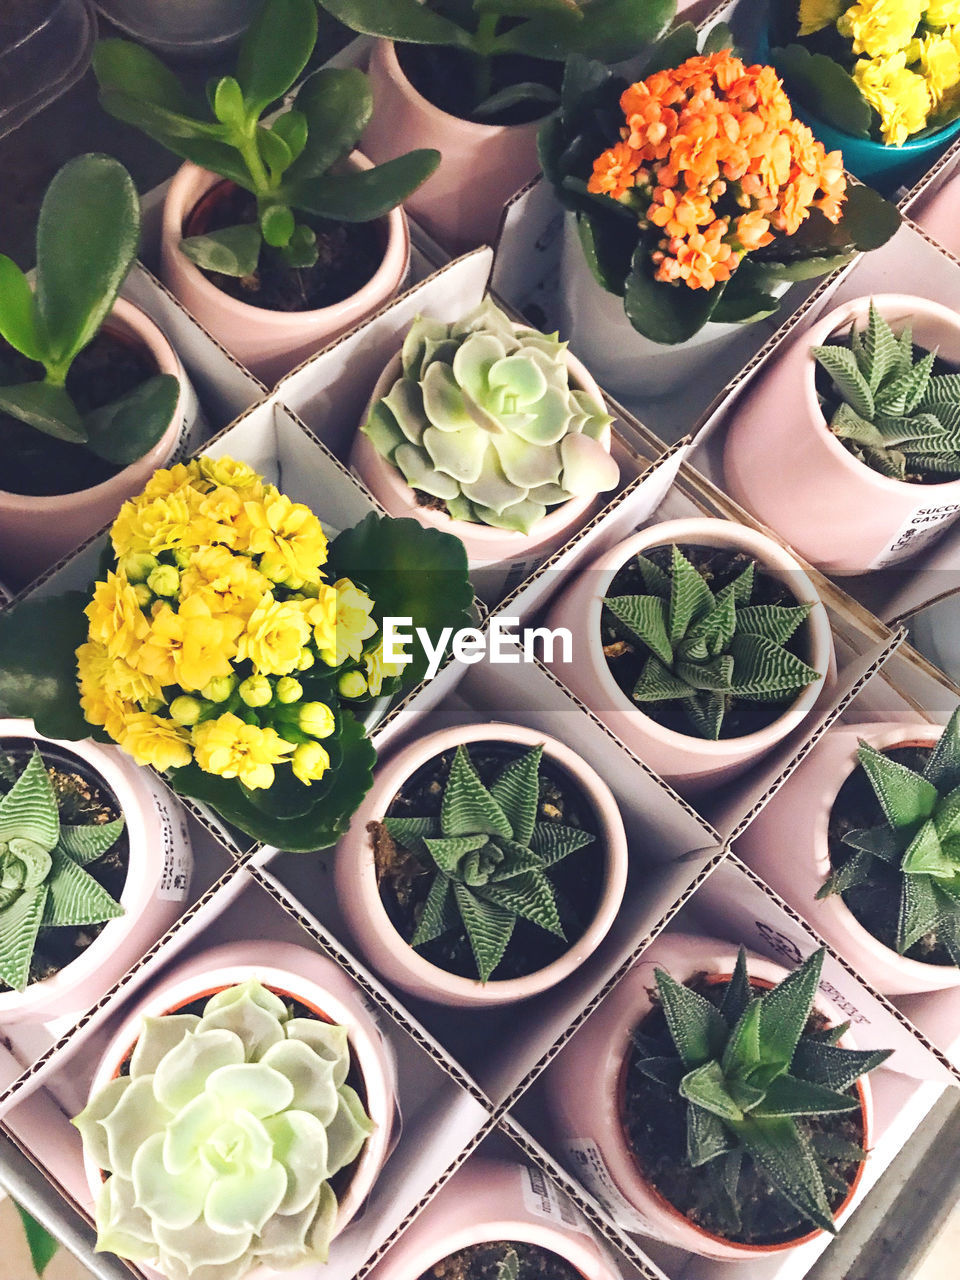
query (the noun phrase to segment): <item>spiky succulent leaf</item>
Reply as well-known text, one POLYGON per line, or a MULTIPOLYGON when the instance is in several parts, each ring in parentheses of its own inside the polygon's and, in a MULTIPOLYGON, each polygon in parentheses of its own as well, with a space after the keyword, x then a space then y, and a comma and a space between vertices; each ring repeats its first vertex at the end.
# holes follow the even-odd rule
POLYGON ((836 1230, 823 1182, 822 1167, 806 1135, 789 1116, 759 1120, 747 1119, 737 1126, 738 1136, 744 1148, 765 1176, 804 1217, 820 1228, 834 1234, 836 1230))
POLYGON ((497 1272, 495 1280, 517 1280, 519 1273, 519 1258, 515 1249, 509 1247, 504 1256, 497 1264, 497 1272))

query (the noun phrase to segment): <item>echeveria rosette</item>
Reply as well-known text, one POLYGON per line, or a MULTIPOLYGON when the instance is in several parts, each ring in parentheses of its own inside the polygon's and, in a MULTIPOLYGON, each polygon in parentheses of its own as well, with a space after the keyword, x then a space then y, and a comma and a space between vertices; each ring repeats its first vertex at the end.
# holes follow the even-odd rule
POLYGON ((539 802, 539 772, 543 747, 535 747, 507 765, 489 787, 483 784, 465 746, 458 746, 444 787, 440 817, 388 817, 383 821, 391 838, 430 868, 433 879, 411 942, 414 947, 425 945, 453 928, 464 927, 471 946, 481 982, 487 982, 505 954, 518 918, 523 918, 557 936, 565 937, 548 869, 567 856, 595 841, 590 832, 551 821, 537 821, 539 802))
POLYGON ((382 456, 401 472, 412 488, 441 501, 452 518, 530 534, 551 508, 574 497, 590 497, 614 487, 620 474, 607 446, 611 418, 589 394, 571 385, 565 343, 514 323, 488 296, 480 306, 454 325, 419 316, 405 338, 401 355, 403 375, 375 405, 362 429, 382 456))
MULTIPOLYGON (((808 1130, 804 1118, 855 1111, 861 1104, 850 1088, 859 1077, 885 1061, 891 1051, 862 1051, 844 1048, 837 1043, 850 1024, 817 1031, 807 1031, 825 953, 823 947, 776 986, 758 994, 748 978, 745 950, 740 948, 735 969, 718 1006, 659 968, 656 973, 658 995, 667 1023, 673 1050, 665 1056, 661 1039, 649 1044, 641 1032, 634 1032, 637 1069, 686 1101, 687 1162, 695 1169, 706 1166, 715 1195, 730 1216, 731 1235, 740 1230, 737 1188, 744 1159, 750 1159, 765 1178, 810 1226, 835 1233, 834 1216, 826 1191, 834 1180, 826 1159, 845 1145, 828 1132, 818 1135, 808 1130)), ((862 1160, 866 1153, 855 1147, 847 1156, 862 1160)))
POLYGON ((0 800, 0 982, 21 993, 28 986, 33 955, 40 929, 98 924, 123 915, 123 909, 83 867, 104 855, 116 842, 125 826, 122 818, 101 824, 70 825, 61 823, 57 800, 48 771, 37 747, 20 776, 6 770, 9 762, 0 756, 0 772, 13 783, 0 800))
POLYGON ((878 871, 898 870, 901 884, 895 944, 897 952, 903 955, 929 934, 960 966, 960 709, 952 715, 921 773, 915 771, 862 740, 857 754, 885 817, 879 826, 846 832, 842 841, 854 852, 825 882, 816 896, 823 898, 878 881, 878 871))
POLYGON ((282 1270, 326 1261, 339 1206, 329 1179, 356 1160, 374 1127, 356 1091, 345 1083, 352 1063, 346 1027, 294 1015, 281 999, 254 979, 216 993, 205 1005, 202 1016, 178 1013, 145 1020, 126 1073, 107 1083, 73 1122, 81 1132, 86 1154, 107 1175, 97 1201, 98 1249, 157 1267, 168 1280, 238 1280, 259 1265, 282 1270))

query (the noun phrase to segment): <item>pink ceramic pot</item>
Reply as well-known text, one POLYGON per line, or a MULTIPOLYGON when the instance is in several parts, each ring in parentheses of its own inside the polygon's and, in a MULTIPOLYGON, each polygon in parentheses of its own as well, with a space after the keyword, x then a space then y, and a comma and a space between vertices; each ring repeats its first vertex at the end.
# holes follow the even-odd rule
MULTIPOLYGON (((0 1026, 79 1013, 93 1005, 151 948, 181 912, 192 872, 192 854, 181 809, 160 782, 118 749, 87 741, 52 744, 91 767, 114 793, 124 816, 129 843, 129 866, 120 902, 125 914, 108 922, 84 952, 53 976, 28 987, 23 993, 8 990, 0 991, 0 1026)), ((30 720, 0 720, 0 740, 14 738, 43 743, 51 741, 36 732, 30 720)))
MULTIPOLYGON (((358 430, 351 450, 350 465, 364 484, 391 516, 416 518, 425 528, 436 528, 460 538, 466 547, 469 567, 473 570, 496 564, 531 568, 557 551, 586 520, 597 499, 596 495, 571 499, 550 510, 529 535, 476 523, 453 519, 444 512, 418 504, 404 476, 380 454, 366 435, 358 430)), ((603 405, 603 396, 591 375, 579 360, 567 350, 566 357, 571 384, 603 405)), ((365 423, 376 401, 388 394, 393 384, 402 376, 401 357, 398 353, 387 365, 377 382, 363 415, 365 423)), ((611 437, 608 427, 602 442, 609 452, 611 437)))
MULTIPOLYGON (((600 1199, 620 1196, 633 1211, 627 1229, 641 1229, 661 1240, 699 1255, 725 1261, 758 1259, 775 1255, 823 1235, 819 1229, 793 1241, 771 1246, 738 1244, 700 1229, 670 1204, 647 1181, 628 1144, 620 1118, 623 1077, 633 1029, 652 1008, 650 993, 656 989, 655 969, 662 968, 681 984, 702 972, 728 977, 733 973, 737 953, 729 943, 710 938, 671 933, 660 935, 565 1047, 544 1077, 551 1109, 561 1141, 594 1149, 602 1174, 593 1176, 593 1187, 600 1199)), ((781 966, 748 953, 749 976, 765 984, 779 983, 788 973, 781 966)), ((868 1078, 859 1081, 866 1151, 873 1143, 873 1106, 868 1078)), ((865 1166, 861 1164, 857 1177, 835 1219, 838 1226, 850 1213, 865 1166)), ((814 1007, 835 1025, 834 1007, 819 998, 814 1007)), ((838 1042, 846 1048, 857 1047, 848 1032, 838 1042)))
POLYGON ((489 722, 456 726, 423 736, 377 767, 373 785, 336 850, 334 878, 339 905, 350 930, 366 959, 389 981, 421 998, 453 1006, 492 1006, 529 998, 557 984, 577 969, 599 945, 613 923, 623 897, 627 872, 627 843, 623 824, 613 795, 599 776, 573 751, 547 734, 518 725, 489 722), (377 884, 373 845, 366 826, 382 820, 402 784, 422 765, 456 745, 490 741, 515 743, 527 748, 544 744, 544 756, 567 771, 592 804, 598 827, 597 845, 605 848, 604 881, 596 914, 581 938, 563 956, 538 971, 519 978, 486 982, 449 973, 426 960, 397 933, 382 903, 377 884))
MULTIPOLYGON (((425 1270, 450 1255, 472 1245, 501 1240, 533 1244, 553 1252, 576 1269, 587 1280, 619 1280, 619 1276, 592 1237, 561 1222, 544 1217, 541 1197, 533 1192, 529 1170, 521 1165, 473 1157, 454 1175, 371 1272, 369 1280, 418 1280, 425 1270)), ((544 1181, 539 1173, 533 1174, 538 1183, 544 1181)))
POLYGON ((830 621, 810 579, 795 560, 772 539, 733 522, 694 517, 647 527, 603 554, 575 579, 550 610, 548 626, 568 628, 573 639, 570 663, 557 659, 547 663, 566 685, 638 756, 667 781, 690 792, 736 777, 798 726, 812 710, 826 683, 836 672, 830 621), (813 604, 807 623, 809 642, 808 663, 824 675, 805 688, 777 720, 754 734, 711 741, 664 728, 638 708, 620 689, 610 671, 599 642, 603 601, 619 568, 638 553, 671 543, 727 547, 749 553, 766 572, 786 583, 799 602, 813 604))
MULTIPOLYGON (((354 1166, 350 1183, 340 1199, 335 1233, 340 1234, 359 1211, 389 1154, 395 1104, 393 1063, 370 1014, 366 1010, 360 989, 335 962, 305 947, 266 939, 233 942, 202 952, 180 964, 144 997, 119 1029, 102 1056, 90 1088, 91 1097, 115 1077, 136 1044, 144 1017, 159 1017, 253 977, 281 996, 288 996, 349 1030, 350 1048, 366 1089, 366 1110, 376 1125, 354 1166)), ((90 1197, 86 1208, 90 1212, 103 1178, 95 1162, 85 1153, 84 1164, 90 1197)), ((274 1271, 258 1267, 247 1279, 270 1280, 274 1271)))
POLYGON ((362 138, 363 151, 378 164, 390 160, 412 148, 425 147, 439 149, 442 158, 436 172, 404 202, 407 209, 426 231, 455 254, 483 243, 495 243, 505 202, 538 174, 537 135, 543 119, 512 126, 489 125, 470 122, 451 115, 434 106, 414 89, 400 68, 392 41, 378 40, 370 57, 369 74, 374 96, 374 115, 362 138))
MULTIPOLYGON (((841 305, 786 345, 738 407, 725 440, 723 466, 728 491, 814 565, 830 573, 854 573, 888 566, 914 556, 960 514, 960 479, 932 485, 912 484, 885 477, 856 459, 830 431, 817 400, 812 348, 866 324, 871 298, 859 298, 841 305)), ((954 310, 918 297, 896 294, 879 294, 872 300, 896 333, 912 321, 914 344, 929 350, 936 349, 950 364, 960 364, 960 319, 954 310)))
POLYGON ((186 375, 172 347, 158 327, 141 311, 123 299, 117 299, 104 327, 146 349, 156 364, 157 372, 178 377, 181 392, 170 425, 150 451, 112 477, 91 488, 69 494, 46 497, 26 496, 0 491, 0 573, 15 587, 23 586, 114 518, 125 501, 140 491, 155 470, 168 464, 177 449, 185 426, 188 392, 186 375))
POLYGON ((877 723, 863 725, 837 724, 818 741, 787 783, 775 794, 737 842, 737 852, 767 880, 852 965, 863 980, 884 994, 894 995, 939 990, 960 985, 960 968, 927 963, 902 956, 876 939, 855 917, 838 894, 819 901, 815 896, 831 872, 827 833, 831 811, 842 784, 858 765, 857 749, 862 738, 878 749, 909 743, 935 744, 943 729, 928 723, 903 724, 877 723))
MULTIPOLYGON (((299 363, 372 314, 396 293, 408 269, 410 248, 408 227, 403 210, 395 207, 383 220, 384 258, 374 275, 353 295, 338 303, 311 311, 283 312, 266 310, 235 299, 217 288, 179 249, 186 221, 203 195, 223 180, 217 175, 187 162, 175 173, 164 203, 161 251, 163 280, 178 299, 232 355, 270 386, 299 363)), ((370 161, 355 151, 349 161, 357 169, 372 168, 370 161)))

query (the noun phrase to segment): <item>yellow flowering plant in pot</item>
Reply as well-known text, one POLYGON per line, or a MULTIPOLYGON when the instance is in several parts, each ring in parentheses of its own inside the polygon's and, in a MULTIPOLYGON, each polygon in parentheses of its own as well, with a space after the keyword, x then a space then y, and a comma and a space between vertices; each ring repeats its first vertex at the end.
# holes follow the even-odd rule
POLYGON ((141 494, 122 506, 92 590, 21 603, 0 616, 0 705, 6 714, 28 716, 51 738, 113 740, 139 764, 157 768, 177 793, 202 801, 247 835, 288 850, 313 850, 334 844, 371 784, 375 754, 362 720, 365 704, 422 678, 427 659, 419 647, 405 664, 384 662, 381 625, 384 616, 408 617, 431 636, 466 624, 472 599, 463 544, 451 535, 373 513, 329 541, 320 520, 307 506, 294 502, 241 461, 201 457, 155 473, 141 494))

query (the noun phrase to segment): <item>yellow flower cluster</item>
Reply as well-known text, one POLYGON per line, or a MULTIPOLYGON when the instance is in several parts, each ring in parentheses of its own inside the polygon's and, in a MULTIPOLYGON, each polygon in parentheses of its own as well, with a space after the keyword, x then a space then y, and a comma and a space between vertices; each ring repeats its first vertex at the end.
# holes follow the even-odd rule
POLYGON ((897 147, 933 122, 945 122, 960 112, 960 0, 860 0, 849 6, 845 0, 799 0, 799 36, 806 37, 833 25, 850 44, 856 59, 851 72, 865 100, 878 112, 883 141, 897 147))
POLYGON ((400 673, 402 667, 384 664, 371 597, 346 577, 331 584, 323 579, 328 541, 319 520, 307 506, 293 502, 241 461, 205 457, 156 472, 140 496, 124 504, 110 532, 117 565, 97 584, 87 610, 88 638, 77 651, 78 681, 84 717, 105 731, 139 763, 164 771, 191 765, 256 790, 272 786, 277 767, 287 763, 300 781, 310 786, 330 767, 330 754, 320 741, 337 734, 339 699, 378 695, 385 679, 400 673))

